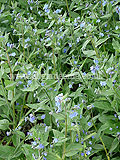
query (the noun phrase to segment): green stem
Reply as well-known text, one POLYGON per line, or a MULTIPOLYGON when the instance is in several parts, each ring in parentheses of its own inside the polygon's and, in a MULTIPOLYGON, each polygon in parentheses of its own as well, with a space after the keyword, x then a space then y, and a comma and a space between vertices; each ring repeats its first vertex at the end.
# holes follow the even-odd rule
MULTIPOLYGON (((102 138, 103 137, 99 136, 101 142, 104 148, 106 155, 107 159, 110 160, 110 157, 109 156, 106 148, 102 138)), ((92 122, 96 131, 97 133, 98 131, 92 119, 92 122)))
MULTIPOLYGON (((66 105, 64 105, 65 107, 65 139, 67 138, 67 114, 66 105)), ((65 140, 64 145, 63 154, 62 159, 64 160, 65 158, 66 146, 66 140, 65 140)))
POLYGON ((24 95, 24 96, 22 109, 21 110, 20 119, 21 121, 22 117, 24 109, 25 101, 27 93, 24 95))
MULTIPOLYGON (((6 48, 7 58, 8 63, 10 70, 10 79, 12 82, 13 78, 12 71, 10 63, 9 54, 8 55, 7 50, 6 48)), ((15 106, 13 102, 12 106, 13 110, 13 126, 15 130, 16 121, 15 123, 15 106)), ((14 96, 14 91, 12 91, 12 99, 14 96)))

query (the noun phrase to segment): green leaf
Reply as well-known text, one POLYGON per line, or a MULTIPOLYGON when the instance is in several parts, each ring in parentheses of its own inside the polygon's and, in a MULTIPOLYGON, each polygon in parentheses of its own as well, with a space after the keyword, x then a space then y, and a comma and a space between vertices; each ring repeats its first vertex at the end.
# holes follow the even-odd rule
POLYGON ((77 143, 73 143, 67 146, 65 155, 68 157, 72 156, 76 154, 80 151, 82 150, 83 146, 81 144, 77 143))
POLYGON ((9 128, 9 121, 6 119, 2 119, 4 120, 0 120, 0 128, 1 130, 5 130, 9 128))
POLYGON ((5 80, 5 85, 7 90, 14 90, 14 88, 15 88, 17 83, 13 81, 7 80, 5 80))
POLYGON ((93 50, 89 50, 87 51, 83 51, 84 54, 88 57, 90 57, 96 55, 96 52, 93 50))
POLYGON ((107 41, 109 38, 107 37, 104 38, 99 40, 95 43, 95 47, 96 47, 107 41))
POLYGON ((110 103, 103 101, 99 102, 96 102, 92 104, 97 108, 109 111, 113 111, 113 109, 110 104, 110 103))
POLYGON ((54 19, 53 22, 52 20, 49 26, 48 29, 52 27, 55 21, 54 19))
POLYGON ((118 138, 116 137, 113 142, 109 151, 109 153, 113 152, 119 144, 118 138))
POLYGON ((28 92, 32 91, 32 92, 38 88, 39 86, 39 84, 34 80, 33 80, 31 85, 29 85, 31 86, 24 89, 20 89, 23 91, 27 91, 28 92))
POLYGON ((112 45, 115 50, 119 52, 120 52, 120 46, 119 42, 114 39, 113 40, 112 45))
POLYGON ((14 155, 14 151, 15 149, 13 147, 9 146, 4 146, 0 145, 0 158, 7 160, 10 160, 13 155, 14 155))
POLYGON ((107 19, 111 17, 112 15, 112 13, 108 14, 107 14, 101 17, 101 19, 107 19))
POLYGON ((84 138, 84 141, 90 138, 95 135, 96 135, 96 132, 93 133, 89 135, 84 138))
POLYGON ((49 152, 47 156, 46 155, 47 160, 61 160, 63 159, 56 154, 57 153, 49 152))

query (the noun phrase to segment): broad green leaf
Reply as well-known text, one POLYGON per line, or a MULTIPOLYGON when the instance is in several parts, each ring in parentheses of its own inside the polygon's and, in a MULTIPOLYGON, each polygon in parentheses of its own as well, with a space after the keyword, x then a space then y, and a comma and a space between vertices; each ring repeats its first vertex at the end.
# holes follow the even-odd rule
POLYGON ((47 160, 62 160, 62 158, 60 156, 53 152, 49 152, 47 156, 46 155, 47 160))
POLYGON ((15 148, 10 146, 4 146, 0 145, 0 157, 1 159, 10 160, 11 158, 14 154, 14 152, 15 148))
POLYGON ((14 90, 14 88, 15 88, 17 83, 13 81, 7 80, 5 80, 5 85, 7 90, 14 90))
POLYGON ((120 52, 120 44, 117 40, 113 39, 112 45, 115 50, 119 52, 120 52))
POLYGON ((4 120, 0 120, 0 128, 1 130, 5 130, 9 128, 9 121, 6 119, 2 119, 4 120))
POLYGON ((33 84, 29 85, 31 86, 24 89, 20 89, 23 91, 31 92, 30 91, 32 92, 38 88, 39 86, 39 85, 34 79, 32 83, 33 84))
POLYGON ((92 104, 97 108, 110 111, 113 111, 113 109, 110 104, 110 103, 104 101, 98 102, 97 101, 92 104))
POLYGON ((70 144, 67 146, 65 155, 68 157, 72 156, 76 154, 80 151, 82 150, 83 146, 81 144, 77 143, 74 143, 70 144))
POLYGON ((84 54, 88 57, 90 57, 96 55, 96 52, 93 50, 89 50, 87 51, 83 51, 84 54))
POLYGON ((99 40, 95 43, 95 47, 97 47, 108 40, 110 38, 106 37, 104 38, 99 40))
POLYGON ((48 29, 52 27, 55 21, 54 19, 52 22, 51 20, 50 26, 49 24, 48 29))
POLYGON ((109 153, 113 152, 119 144, 118 138, 116 137, 111 145, 111 147, 109 151, 109 153))

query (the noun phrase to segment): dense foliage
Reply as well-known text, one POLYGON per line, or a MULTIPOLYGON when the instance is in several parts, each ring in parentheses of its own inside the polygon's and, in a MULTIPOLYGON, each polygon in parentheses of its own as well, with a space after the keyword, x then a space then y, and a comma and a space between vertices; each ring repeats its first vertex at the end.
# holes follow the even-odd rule
POLYGON ((120 136, 120 0, 67 0, 0 0, 0 160, 91 160, 120 160, 120 148, 119 144, 120 136))

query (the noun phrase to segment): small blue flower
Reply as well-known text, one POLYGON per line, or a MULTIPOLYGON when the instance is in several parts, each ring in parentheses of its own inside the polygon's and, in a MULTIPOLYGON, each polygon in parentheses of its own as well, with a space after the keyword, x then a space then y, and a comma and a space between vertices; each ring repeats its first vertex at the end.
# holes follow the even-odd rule
POLYGON ((14 52, 12 53, 8 56, 12 56, 15 57, 16 55, 16 53, 14 52))
POLYGON ((28 80, 28 84, 29 86, 32 82, 32 80, 28 80))
POLYGON ((117 26, 114 28, 117 30, 120 28, 117 26))
POLYGON ((8 132, 7 130, 6 135, 9 136, 10 136, 11 132, 8 132))
POLYGON ((93 142, 89 141, 89 144, 92 145, 92 143, 93 142))
POLYGON ((45 4, 43 8, 44 10, 48 9, 48 4, 45 4))
POLYGON ((111 126, 109 130, 112 131, 112 130, 111 126))
POLYGON ((76 142, 79 142, 79 140, 80 139, 76 138, 76 142))
POLYGON ((26 40, 25 38, 25 42, 31 41, 30 40, 29 36, 26 40))
POLYGON ((90 155, 90 151, 89 150, 85 153, 88 155, 90 155))
POLYGON ((80 37, 77 38, 77 43, 79 43, 80 39, 80 37))
POLYGON ((77 64, 77 61, 74 61, 74 64, 77 64))
POLYGON ((43 115, 42 114, 41 119, 45 119, 45 115, 43 115))
POLYGON ((107 24, 105 24, 105 27, 107 27, 107 24))
POLYGON ((104 34, 100 32, 100 36, 103 37, 104 35, 104 34))
POLYGON ((30 114, 29 122, 30 121, 32 123, 36 122, 35 121, 35 116, 34 118, 33 114, 30 114))
POLYGON ((44 149, 44 145, 42 144, 39 145, 35 148, 40 149, 44 149))
POLYGON ((28 71, 27 74, 30 75, 31 73, 31 71, 28 71))
POLYGON ((99 23, 100 21, 100 19, 99 19, 95 22, 99 23))
POLYGON ((68 116, 72 119, 77 116, 78 116, 78 113, 76 112, 74 112, 72 113, 68 116))
POLYGON ((81 22, 80 26, 81 30, 85 25, 85 22, 81 22))
POLYGON ((58 8, 55 12, 56 14, 61 13, 61 10, 59 9, 58 8))
POLYGON ((83 76, 87 75, 85 74, 87 73, 83 72, 83 76))
POLYGON ((45 127, 45 132, 47 132, 48 128, 48 126, 45 127))
POLYGON ((72 84, 71 85, 70 83, 69 88, 72 88, 72 84))
POLYGON ((99 62, 100 61, 93 59, 95 60, 93 60, 95 64, 98 64, 99 62))
POLYGON ((32 146, 36 146, 38 144, 36 143, 38 142, 34 141, 30 143, 32 143, 32 146))
POLYGON ((44 86, 46 84, 42 82, 41 85, 42 86, 44 86))
POLYGON ((58 141, 58 139, 56 138, 54 138, 53 143, 57 143, 58 141))
POLYGON ((64 52, 65 54, 67 50, 64 48, 64 52))
POLYGON ((81 153, 81 156, 84 156, 84 153, 81 153))
POLYGON ((90 122, 88 122, 88 126, 91 126, 92 123, 90 122))
POLYGON ((102 86, 106 86, 107 83, 104 81, 100 81, 100 85, 102 86))

